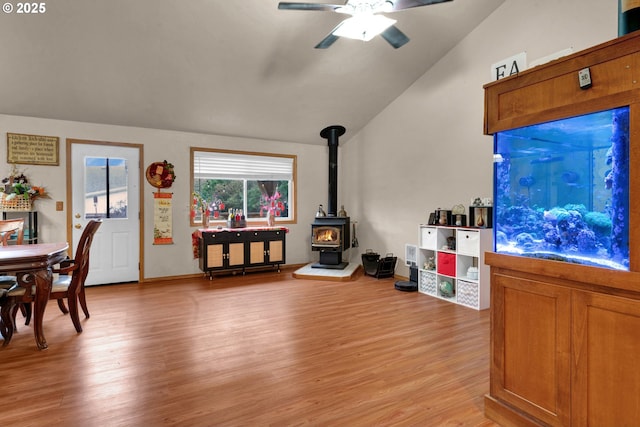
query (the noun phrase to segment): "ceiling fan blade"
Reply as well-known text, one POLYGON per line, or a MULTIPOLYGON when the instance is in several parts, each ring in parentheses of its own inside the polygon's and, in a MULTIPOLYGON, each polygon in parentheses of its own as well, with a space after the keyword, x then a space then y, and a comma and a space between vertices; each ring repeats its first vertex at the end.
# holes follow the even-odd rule
POLYGON ((291 10, 300 10, 323 11, 334 11, 339 8, 343 7, 345 5, 324 4, 308 3, 286 2, 280 2, 278 5, 278 9, 291 10))
POLYGON ((336 26, 324 39, 315 46, 316 49, 325 49, 331 46, 340 37, 334 34, 334 32, 340 28, 343 25, 344 21, 343 21, 336 26))
POLYGON ((430 5, 435 4, 452 1, 453 0, 388 0, 392 5, 390 12, 394 12, 411 8, 430 5))
POLYGON ((339 37, 331 33, 330 33, 320 42, 314 47, 317 49, 325 49, 331 46, 339 37))
POLYGON ((395 26, 391 26, 379 35, 383 38, 396 49, 402 46, 411 40, 401 31, 395 26))

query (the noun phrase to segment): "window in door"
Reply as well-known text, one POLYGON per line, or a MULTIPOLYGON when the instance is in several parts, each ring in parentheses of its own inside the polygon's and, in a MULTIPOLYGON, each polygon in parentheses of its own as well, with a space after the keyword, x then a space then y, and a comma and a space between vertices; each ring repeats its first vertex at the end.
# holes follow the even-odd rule
POLYGON ((106 218, 127 218, 128 195, 127 184, 127 159, 117 158, 93 157, 85 157, 85 219, 106 218))

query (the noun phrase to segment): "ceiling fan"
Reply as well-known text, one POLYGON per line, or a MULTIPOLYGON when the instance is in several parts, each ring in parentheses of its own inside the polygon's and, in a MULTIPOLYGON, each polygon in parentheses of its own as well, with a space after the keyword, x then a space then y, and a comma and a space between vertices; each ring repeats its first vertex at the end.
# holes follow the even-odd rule
POLYGON ((352 15, 340 23, 319 43, 314 47, 318 49, 325 49, 329 47, 340 37, 346 37, 359 40, 368 41, 378 34, 396 49, 407 43, 410 39, 394 25, 397 21, 380 14, 385 13, 397 12, 406 9, 446 2, 453 0, 349 0, 343 5, 314 3, 280 2, 277 9, 292 10, 319 11, 326 11, 352 15))

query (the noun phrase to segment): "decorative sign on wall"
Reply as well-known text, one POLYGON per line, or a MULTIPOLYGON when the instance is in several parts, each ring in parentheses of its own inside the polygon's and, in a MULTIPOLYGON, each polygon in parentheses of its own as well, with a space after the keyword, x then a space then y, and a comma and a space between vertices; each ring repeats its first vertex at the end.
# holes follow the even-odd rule
POLYGON ((59 166, 59 137, 21 134, 7 133, 7 163, 46 165, 59 166))
POLYGON ((154 235, 153 244, 158 245, 173 244, 172 233, 172 193, 166 193, 154 192, 154 235))
POLYGON ((492 80, 499 80, 506 77, 517 74, 521 71, 524 71, 527 67, 527 59, 526 52, 522 52, 515 55, 493 64, 492 64, 491 68, 492 80))

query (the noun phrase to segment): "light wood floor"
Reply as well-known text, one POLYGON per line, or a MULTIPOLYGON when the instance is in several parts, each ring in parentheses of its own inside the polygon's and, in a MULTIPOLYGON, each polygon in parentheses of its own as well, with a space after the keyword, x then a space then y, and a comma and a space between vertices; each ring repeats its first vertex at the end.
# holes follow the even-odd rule
POLYGON ((379 279, 363 276, 352 282, 329 282, 293 279, 288 271, 204 279, 94 287, 86 291, 92 318, 83 321, 84 333, 76 334, 70 319, 51 302, 44 317, 49 350, 37 351, 31 327, 21 325, 9 346, 0 349, 0 426, 145 426, 495 426, 483 416, 483 396, 489 388, 489 314, 451 304, 417 293, 406 293, 393 290, 393 279, 379 279))

